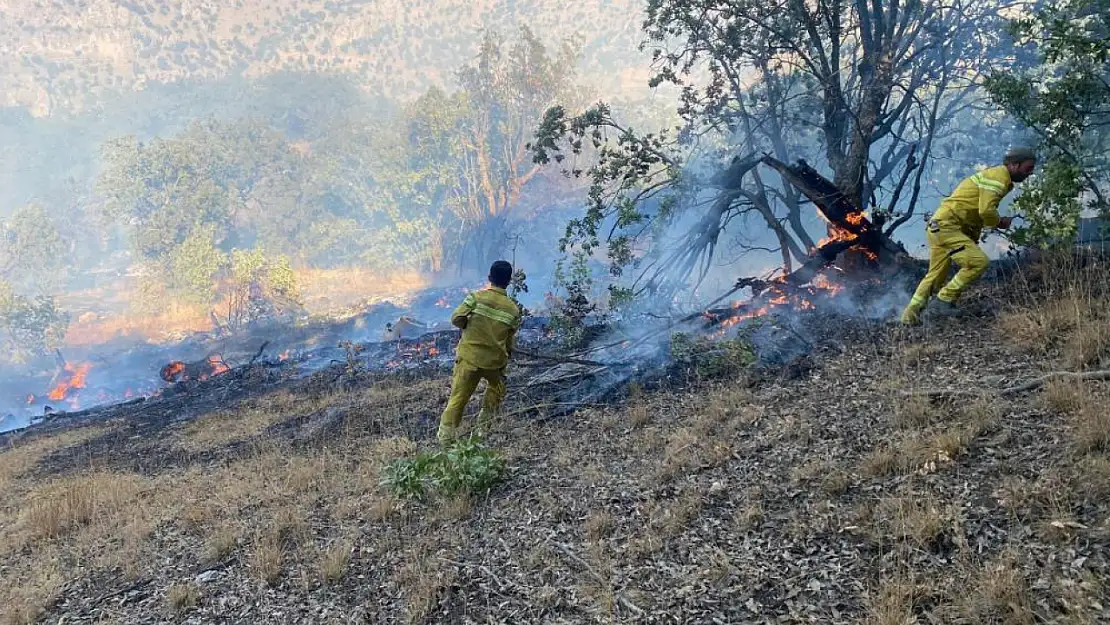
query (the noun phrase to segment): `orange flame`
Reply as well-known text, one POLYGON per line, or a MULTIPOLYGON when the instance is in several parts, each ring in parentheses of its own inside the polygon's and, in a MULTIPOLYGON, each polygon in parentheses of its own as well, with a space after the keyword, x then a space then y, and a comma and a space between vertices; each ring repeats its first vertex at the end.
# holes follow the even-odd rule
MULTIPOLYGON (((819 210, 817 214, 829 224, 830 236, 823 238, 817 243, 816 248, 820 248, 832 242, 841 241, 849 242, 857 239, 859 236, 828 221, 819 210)), ((853 225, 858 226, 862 225, 866 216, 863 211, 857 211, 845 216, 845 221, 853 225)), ((877 260, 877 256, 874 252, 864 247, 860 246, 852 249, 863 252, 870 260, 877 260)))
POLYGON ((161 377, 168 382, 172 382, 185 371, 185 363, 178 361, 174 361, 163 367, 160 373, 161 377))
POLYGON ((279 361, 283 361, 287 360, 290 356, 290 350, 287 349, 282 353, 279 356, 279 361))
POLYGON ((74 366, 67 363, 64 370, 70 374, 66 380, 59 381, 55 387, 48 394, 48 398, 54 401, 60 401, 66 398, 72 390, 85 388, 86 384, 86 378, 91 365, 84 363, 74 366))

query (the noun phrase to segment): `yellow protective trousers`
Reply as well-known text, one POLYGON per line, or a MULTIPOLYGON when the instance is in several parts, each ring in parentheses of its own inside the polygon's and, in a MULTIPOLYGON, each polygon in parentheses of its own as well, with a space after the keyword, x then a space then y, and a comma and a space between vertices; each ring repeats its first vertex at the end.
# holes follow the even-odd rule
POLYGON ((954 303, 968 287, 984 274, 989 264, 988 257, 971 238, 957 227, 931 222, 927 232, 927 242, 930 248, 930 265, 926 275, 919 284, 905 313, 914 316, 924 308, 930 298, 934 295, 945 302, 954 303), (959 267, 959 271, 945 284, 953 262, 959 267))
POLYGON ((504 369, 480 369, 458 360, 454 366, 451 395, 440 420, 439 439, 453 438, 456 430, 460 426, 464 409, 476 390, 479 383, 484 378, 487 382, 487 388, 484 395, 479 416, 479 427, 489 427, 489 422, 499 409, 505 396, 506 388, 504 377, 504 369))

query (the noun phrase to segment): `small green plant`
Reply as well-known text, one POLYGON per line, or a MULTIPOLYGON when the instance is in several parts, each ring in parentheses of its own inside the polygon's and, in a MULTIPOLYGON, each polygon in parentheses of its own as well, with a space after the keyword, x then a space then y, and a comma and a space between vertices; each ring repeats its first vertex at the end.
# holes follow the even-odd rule
POLYGON ((671 338, 671 356, 677 365, 690 370, 700 378, 716 378, 736 375, 753 365, 758 360, 749 339, 743 336, 726 339, 714 340, 705 336, 693 336, 687 333, 675 333, 671 338))
POLYGON ((347 374, 354 375, 362 372, 362 364, 358 361, 358 356, 364 348, 362 344, 357 344, 349 340, 345 340, 338 343, 339 347, 343 348, 345 353, 347 374))
POLYGON ((521 317, 530 317, 531 313, 519 300, 519 294, 529 292, 526 273, 520 268, 514 270, 507 293, 510 298, 517 304, 521 311, 521 317))
POLYGON ((478 437, 471 436, 460 439, 442 450, 424 451, 411 458, 398 459, 385 468, 383 482, 396 496, 414 499, 423 498, 431 491, 447 497, 463 494, 478 495, 487 493, 504 475, 506 468, 505 460, 501 454, 484 446, 478 437))

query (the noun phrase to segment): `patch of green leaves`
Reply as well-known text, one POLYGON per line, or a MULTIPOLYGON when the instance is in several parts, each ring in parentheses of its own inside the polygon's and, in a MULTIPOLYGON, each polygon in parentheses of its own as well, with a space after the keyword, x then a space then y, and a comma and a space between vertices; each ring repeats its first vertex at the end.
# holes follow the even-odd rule
POLYGON ((1043 6, 1032 14, 1011 22, 1011 32, 1017 43, 1031 47, 1039 58, 1027 67, 1016 66, 990 75, 985 86, 992 99, 1014 117, 1042 138, 1042 173, 1024 185, 1024 193, 1015 202, 1015 208, 1025 216, 1026 222, 1015 232, 1014 239, 1017 244, 1044 247, 1073 241, 1078 219, 1085 208, 1105 215, 1110 214, 1107 192, 1110 188, 1110 86, 1110 54, 1107 50, 1105 34, 1110 26, 1110 3, 1105 0, 1063 0, 1043 6))
POLYGON ((452 496, 461 494, 478 495, 485 494, 504 477, 506 470, 505 458, 498 452, 484 446, 478 437, 473 436, 460 439, 443 449, 424 451, 411 458, 398 459, 386 468, 382 482, 398 497, 421 499, 432 493, 444 496, 452 496))
POLYGON ((699 378, 706 379, 734 377, 751 367, 758 360, 753 347, 746 336, 715 340, 707 336, 684 333, 676 333, 671 337, 670 352, 674 363, 699 378))

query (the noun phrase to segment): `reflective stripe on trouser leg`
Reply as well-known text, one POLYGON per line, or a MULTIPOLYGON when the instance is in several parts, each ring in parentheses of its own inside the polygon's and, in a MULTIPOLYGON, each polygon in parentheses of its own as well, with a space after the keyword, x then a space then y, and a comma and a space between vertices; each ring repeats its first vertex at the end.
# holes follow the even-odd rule
POLYGON ((461 422, 463 411, 477 387, 482 376, 480 370, 468 366, 458 361, 454 368, 451 393, 446 407, 441 417, 441 424, 453 428, 457 428, 461 422))
POLYGON ((951 260, 961 268, 957 273, 941 290, 937 295, 938 299, 953 304, 970 285, 979 279, 985 272, 989 264, 989 259, 981 249, 963 233, 959 233, 962 243, 957 247, 955 237, 951 237, 949 246, 953 249, 951 260))

